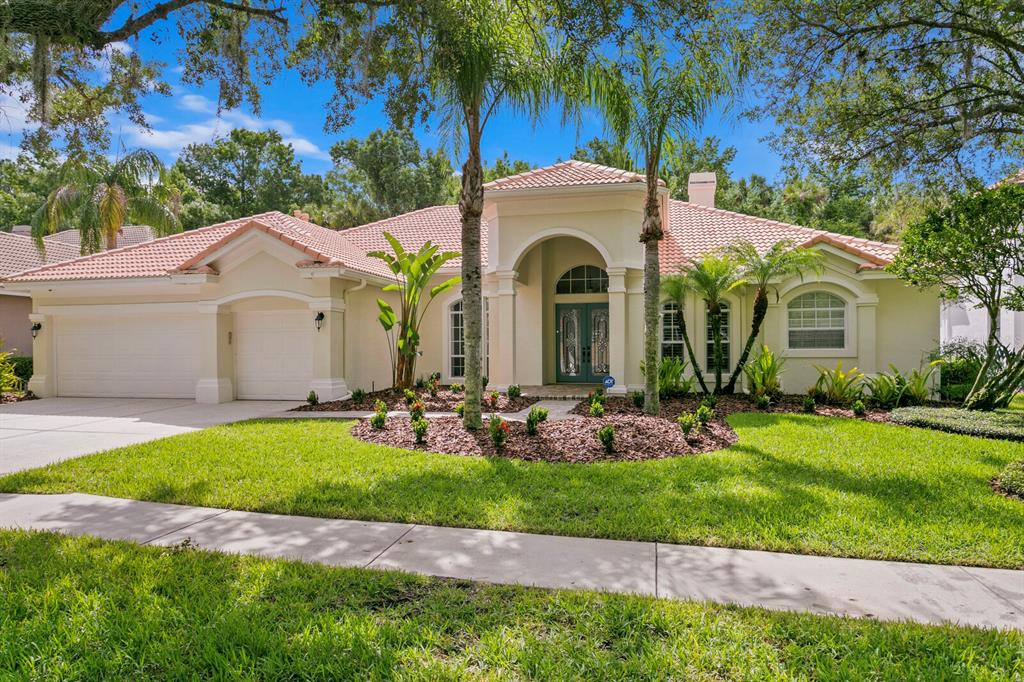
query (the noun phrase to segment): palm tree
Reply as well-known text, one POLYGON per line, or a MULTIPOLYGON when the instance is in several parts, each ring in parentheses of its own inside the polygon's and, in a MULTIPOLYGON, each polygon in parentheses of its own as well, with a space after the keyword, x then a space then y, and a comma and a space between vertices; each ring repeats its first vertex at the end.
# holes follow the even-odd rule
POLYGON ((116 248, 118 235, 126 220, 148 225, 160 236, 181 230, 176 213, 165 203, 158 199, 157 182, 163 172, 163 164, 153 152, 139 148, 127 154, 111 165, 96 163, 82 153, 71 156, 58 171, 59 184, 32 217, 32 233, 40 249, 44 248, 43 236, 62 230, 77 228, 80 232, 81 251, 83 255, 106 249, 116 248))
POLYGON ((462 169, 459 207, 461 215, 462 295, 465 329, 465 396, 464 425, 475 430, 482 426, 481 400, 482 386, 481 357, 482 353, 481 220, 484 199, 481 142, 487 123, 499 107, 506 106, 537 120, 555 93, 559 79, 555 56, 549 47, 544 26, 531 24, 543 13, 522 10, 525 3, 508 0, 459 0, 448 5, 448 15, 434 19, 435 35, 430 43, 428 71, 432 93, 441 111, 442 127, 456 148, 465 143, 466 159, 462 169))
POLYGON ((702 372, 695 356, 688 333, 684 314, 685 300, 690 289, 688 281, 682 274, 667 276, 661 283, 661 290, 664 301, 674 303, 678 311, 676 316, 679 328, 689 360, 701 389, 705 394, 709 392, 702 372))
POLYGON ((815 250, 799 247, 787 240, 781 240, 775 243, 766 251, 762 253, 751 242, 743 240, 730 246, 728 252, 739 264, 744 278, 756 288, 750 332, 738 362, 723 392, 732 393, 762 326, 768 307, 768 291, 770 282, 798 276, 802 279, 805 271, 812 270, 821 275, 823 255, 815 250))
POLYGON ((726 295, 747 283, 738 261, 727 253, 706 255, 701 259, 689 265, 681 267, 680 271, 686 281, 687 286, 703 299, 707 307, 708 321, 712 331, 713 351, 713 360, 715 375, 715 391, 716 395, 722 392, 722 370, 724 363, 721 329, 722 304, 726 295))
MULTIPOLYGON (((631 53, 621 63, 610 69, 595 69, 588 79, 587 91, 592 103, 603 111, 609 127, 619 140, 630 148, 636 158, 642 158, 646 183, 643 221, 639 239, 644 246, 644 312, 645 328, 644 361, 646 367, 657 367, 659 351, 660 262, 658 245, 664 236, 660 210, 659 181, 662 155, 668 138, 673 135, 684 136, 699 127, 711 106, 730 91, 738 73, 719 46, 703 44, 679 61, 667 60, 663 47, 635 34, 631 53)), ((657 372, 645 372, 645 412, 656 416, 660 410, 657 372)))

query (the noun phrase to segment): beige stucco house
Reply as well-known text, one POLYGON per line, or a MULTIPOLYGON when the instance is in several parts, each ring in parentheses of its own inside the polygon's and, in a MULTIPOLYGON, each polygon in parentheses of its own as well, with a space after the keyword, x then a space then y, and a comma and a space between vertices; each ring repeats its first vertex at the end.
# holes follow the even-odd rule
MULTIPOLYGON (((3 285, 32 297, 32 320, 42 325, 35 341, 35 374, 29 387, 41 396, 193 397, 205 403, 241 399, 303 399, 311 388, 324 400, 345 396, 353 388, 379 389, 390 383, 389 354, 375 304, 391 274, 366 252, 387 247, 382 233, 392 233, 409 249, 429 239, 446 249, 459 250, 459 213, 456 207, 439 205, 339 233, 275 211, 17 274, 3 285)), ((492 387, 615 380, 614 393, 639 387, 642 382, 642 247, 638 240, 643 194, 642 176, 574 160, 488 183, 486 187, 484 252, 488 376, 492 387)), ((788 357, 784 380, 787 391, 802 392, 816 379, 815 365, 853 364, 870 374, 894 363, 902 369, 917 367, 939 338, 939 306, 935 295, 908 288, 883 270, 897 249, 893 246, 714 209, 714 175, 694 174, 688 203, 662 197, 666 234, 661 251, 663 273, 674 273, 682 262, 742 238, 766 248, 781 238, 818 249, 826 255, 825 274, 779 283, 763 331, 763 341, 788 357)), ((421 374, 440 371, 445 382, 460 382, 464 369, 460 292, 455 290, 432 302, 422 326, 421 374)), ((674 316, 685 315, 701 363, 707 364, 709 331, 702 302, 690 300, 681 312, 670 305, 664 309, 662 348, 665 355, 682 355, 674 316)), ((730 298, 725 324, 730 366, 735 363, 748 330, 752 301, 748 291, 730 298)), ((441 276, 459 271, 456 260, 441 276)))

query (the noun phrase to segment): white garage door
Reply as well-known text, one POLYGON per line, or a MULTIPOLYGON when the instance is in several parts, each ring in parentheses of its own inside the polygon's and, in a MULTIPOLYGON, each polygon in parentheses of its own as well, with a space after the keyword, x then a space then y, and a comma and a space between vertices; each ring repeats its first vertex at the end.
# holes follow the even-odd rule
POLYGON ((313 313, 306 310, 236 312, 234 318, 236 393, 238 399, 306 399, 313 374, 313 313))
POLYGON ((199 321, 195 315, 136 315, 131 316, 59 317, 56 321, 56 361, 57 395, 68 396, 194 398, 199 371, 199 321))

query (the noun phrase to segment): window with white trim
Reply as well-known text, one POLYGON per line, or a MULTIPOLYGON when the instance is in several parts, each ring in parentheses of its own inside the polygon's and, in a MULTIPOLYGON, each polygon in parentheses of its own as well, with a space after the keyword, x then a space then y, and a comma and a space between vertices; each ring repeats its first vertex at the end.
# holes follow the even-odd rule
MULTIPOLYGON (((463 378, 465 374, 465 321, 461 299, 449 305, 449 372, 451 378, 463 378)), ((483 352, 483 361, 482 372, 486 376, 489 364, 489 338, 488 331, 489 309, 489 301, 484 299, 484 318, 482 328, 483 352)))
POLYGON ((824 291, 815 291, 803 294, 795 298, 787 305, 788 327, 788 347, 792 349, 843 349, 846 345, 846 302, 838 296, 824 291))
POLYGON ((661 319, 662 323, 661 348, 661 357, 666 358, 685 358, 684 342, 680 326, 680 318, 684 311, 675 301, 663 304, 661 319))
MULTIPOLYGON (((720 303, 720 324, 722 344, 721 343, 723 363, 722 372, 729 372, 730 354, 730 305, 724 301, 720 303)), ((713 337, 713 330, 709 311, 706 307, 706 367, 708 372, 715 372, 715 357, 713 337)))
POLYGON ((579 294, 608 293, 609 281, 607 272, 600 267, 589 265, 581 265, 572 268, 561 276, 556 285, 556 294, 579 294))

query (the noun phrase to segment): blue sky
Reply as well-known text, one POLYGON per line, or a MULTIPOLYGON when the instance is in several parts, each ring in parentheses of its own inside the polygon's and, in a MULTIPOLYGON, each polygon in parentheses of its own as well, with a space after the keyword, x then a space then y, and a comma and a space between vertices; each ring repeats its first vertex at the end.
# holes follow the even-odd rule
MULTIPOLYGON (((113 116, 110 124, 115 149, 144 147, 154 150, 170 163, 189 142, 207 142, 237 127, 278 130, 293 146, 306 172, 323 172, 330 168, 329 149, 335 141, 349 137, 362 137, 377 128, 389 126, 379 102, 369 102, 356 113, 353 125, 337 134, 324 133, 325 110, 333 89, 328 82, 307 87, 295 72, 281 72, 269 86, 262 87, 262 110, 257 117, 250 109, 216 112, 216 84, 201 88, 182 84, 172 53, 181 46, 175 31, 161 31, 162 43, 157 44, 145 37, 130 42, 125 49, 138 50, 144 58, 166 61, 165 79, 175 88, 173 97, 148 97, 143 103, 152 131, 143 131, 123 117, 113 116)), ((537 126, 509 112, 502 112, 490 123, 484 139, 483 156, 489 162, 508 150, 510 156, 540 166, 570 157, 577 144, 602 133, 601 119, 595 114, 585 115, 581 127, 562 127, 558 111, 551 111, 537 126)), ((726 114, 715 113, 707 121, 700 134, 719 136, 724 145, 738 148, 733 173, 742 176, 757 172, 773 180, 781 168, 781 159, 760 139, 773 129, 770 122, 749 122, 738 117, 739 106, 726 114)), ((0 104, 8 119, 0 119, 0 158, 16 154, 22 130, 29 126, 10 97, 0 104)), ((429 125, 414 129, 421 144, 435 149, 441 144, 435 127, 429 125)), ((462 160, 453 159, 453 165, 458 169, 462 160)))

